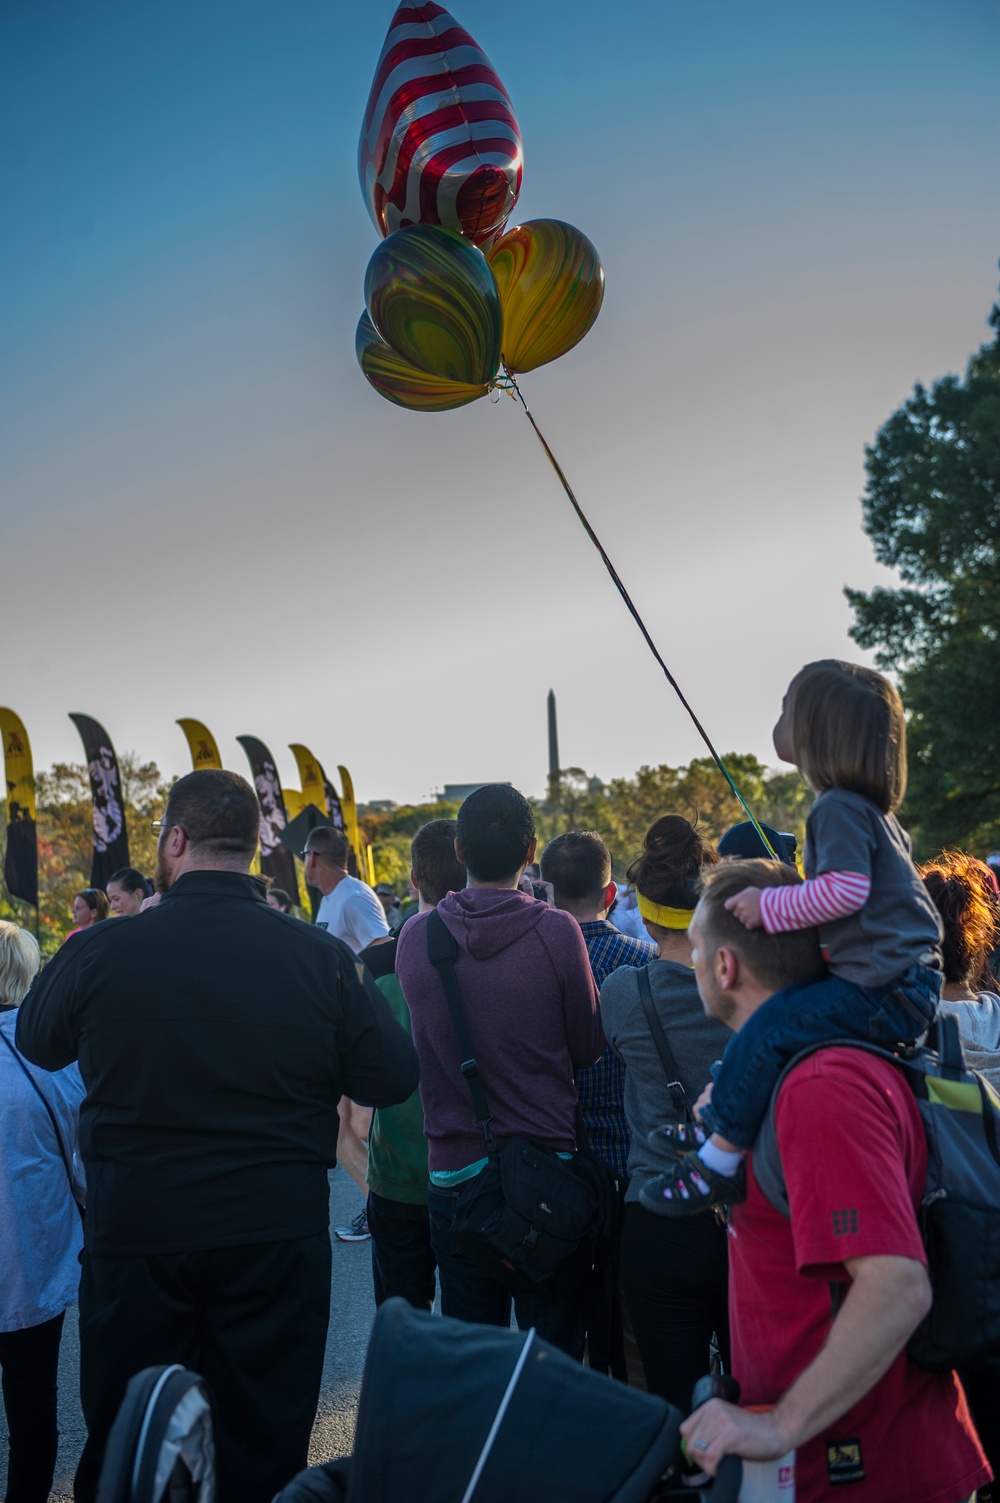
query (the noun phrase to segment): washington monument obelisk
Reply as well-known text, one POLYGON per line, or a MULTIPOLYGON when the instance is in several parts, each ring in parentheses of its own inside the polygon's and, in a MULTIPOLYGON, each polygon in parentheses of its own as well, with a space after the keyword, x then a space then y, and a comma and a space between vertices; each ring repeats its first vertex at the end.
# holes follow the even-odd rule
POLYGON ((557 730, 556 705, 554 691, 550 689, 547 699, 548 745, 548 799, 550 806, 554 809, 558 803, 560 775, 560 767, 557 730))

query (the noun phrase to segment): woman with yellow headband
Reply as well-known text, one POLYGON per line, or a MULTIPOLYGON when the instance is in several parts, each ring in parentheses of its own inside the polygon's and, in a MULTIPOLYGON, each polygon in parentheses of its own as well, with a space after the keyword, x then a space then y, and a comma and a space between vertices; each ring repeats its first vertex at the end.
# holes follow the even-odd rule
POLYGON ((658 945, 659 957, 641 970, 625 966, 610 974, 601 990, 601 1014, 606 1037, 625 1063, 624 1105, 631 1135, 629 1175, 621 1249, 623 1287, 649 1390, 687 1411, 695 1381, 709 1371, 709 1348, 714 1332, 728 1360, 727 1255, 725 1231, 711 1216, 674 1221, 651 1213, 638 1202, 641 1186, 665 1169, 667 1154, 651 1134, 666 1121, 681 1121, 709 1079, 710 1066, 721 1054, 730 1036, 726 1028, 705 1015, 694 979, 687 931, 700 891, 702 869, 720 859, 695 826, 679 815, 658 818, 647 833, 641 854, 628 869, 648 935, 658 945), (646 1008, 650 1005, 676 1064, 677 1080, 671 1082, 664 1068, 646 1008))

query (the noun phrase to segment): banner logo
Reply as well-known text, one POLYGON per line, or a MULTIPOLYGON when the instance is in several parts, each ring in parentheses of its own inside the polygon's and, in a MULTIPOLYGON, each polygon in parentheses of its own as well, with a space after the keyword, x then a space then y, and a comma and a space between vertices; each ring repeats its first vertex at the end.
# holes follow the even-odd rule
POLYGON ((124 813, 120 796, 118 770, 114 753, 110 747, 101 746, 97 758, 89 762, 88 768, 93 790, 93 821, 95 850, 102 853, 107 851, 119 837, 124 827, 124 813))
POLYGON ((270 856, 278 844, 278 831, 284 828, 286 823, 280 783, 275 767, 270 761, 264 761, 255 774, 254 781, 261 808, 260 839, 261 856, 270 856))

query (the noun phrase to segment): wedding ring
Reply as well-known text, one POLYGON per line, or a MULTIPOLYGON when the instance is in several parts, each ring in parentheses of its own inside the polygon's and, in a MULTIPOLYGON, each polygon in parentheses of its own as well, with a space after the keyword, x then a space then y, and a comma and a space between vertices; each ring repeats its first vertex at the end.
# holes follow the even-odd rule
POLYGON ((709 1447, 709 1443, 701 1439, 695 1439, 694 1444, 699 1450, 706 1451, 709 1447))

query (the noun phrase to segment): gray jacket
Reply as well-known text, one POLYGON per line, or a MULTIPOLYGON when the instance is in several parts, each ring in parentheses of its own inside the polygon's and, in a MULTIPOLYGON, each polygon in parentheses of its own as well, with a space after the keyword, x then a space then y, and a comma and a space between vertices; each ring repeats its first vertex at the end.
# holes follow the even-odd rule
MULTIPOLYGON (((642 1182, 667 1168, 669 1157, 646 1141, 651 1130, 677 1119, 660 1059, 640 998, 637 969, 623 966, 609 976, 601 988, 601 1015, 606 1038, 625 1063, 624 1106, 631 1134, 627 1201, 637 1201, 642 1182)), ((673 962, 655 959, 648 967, 654 1006, 673 1053, 688 1103, 691 1108, 710 1078, 710 1065, 721 1057, 732 1032, 705 1014, 691 969, 673 962)))

